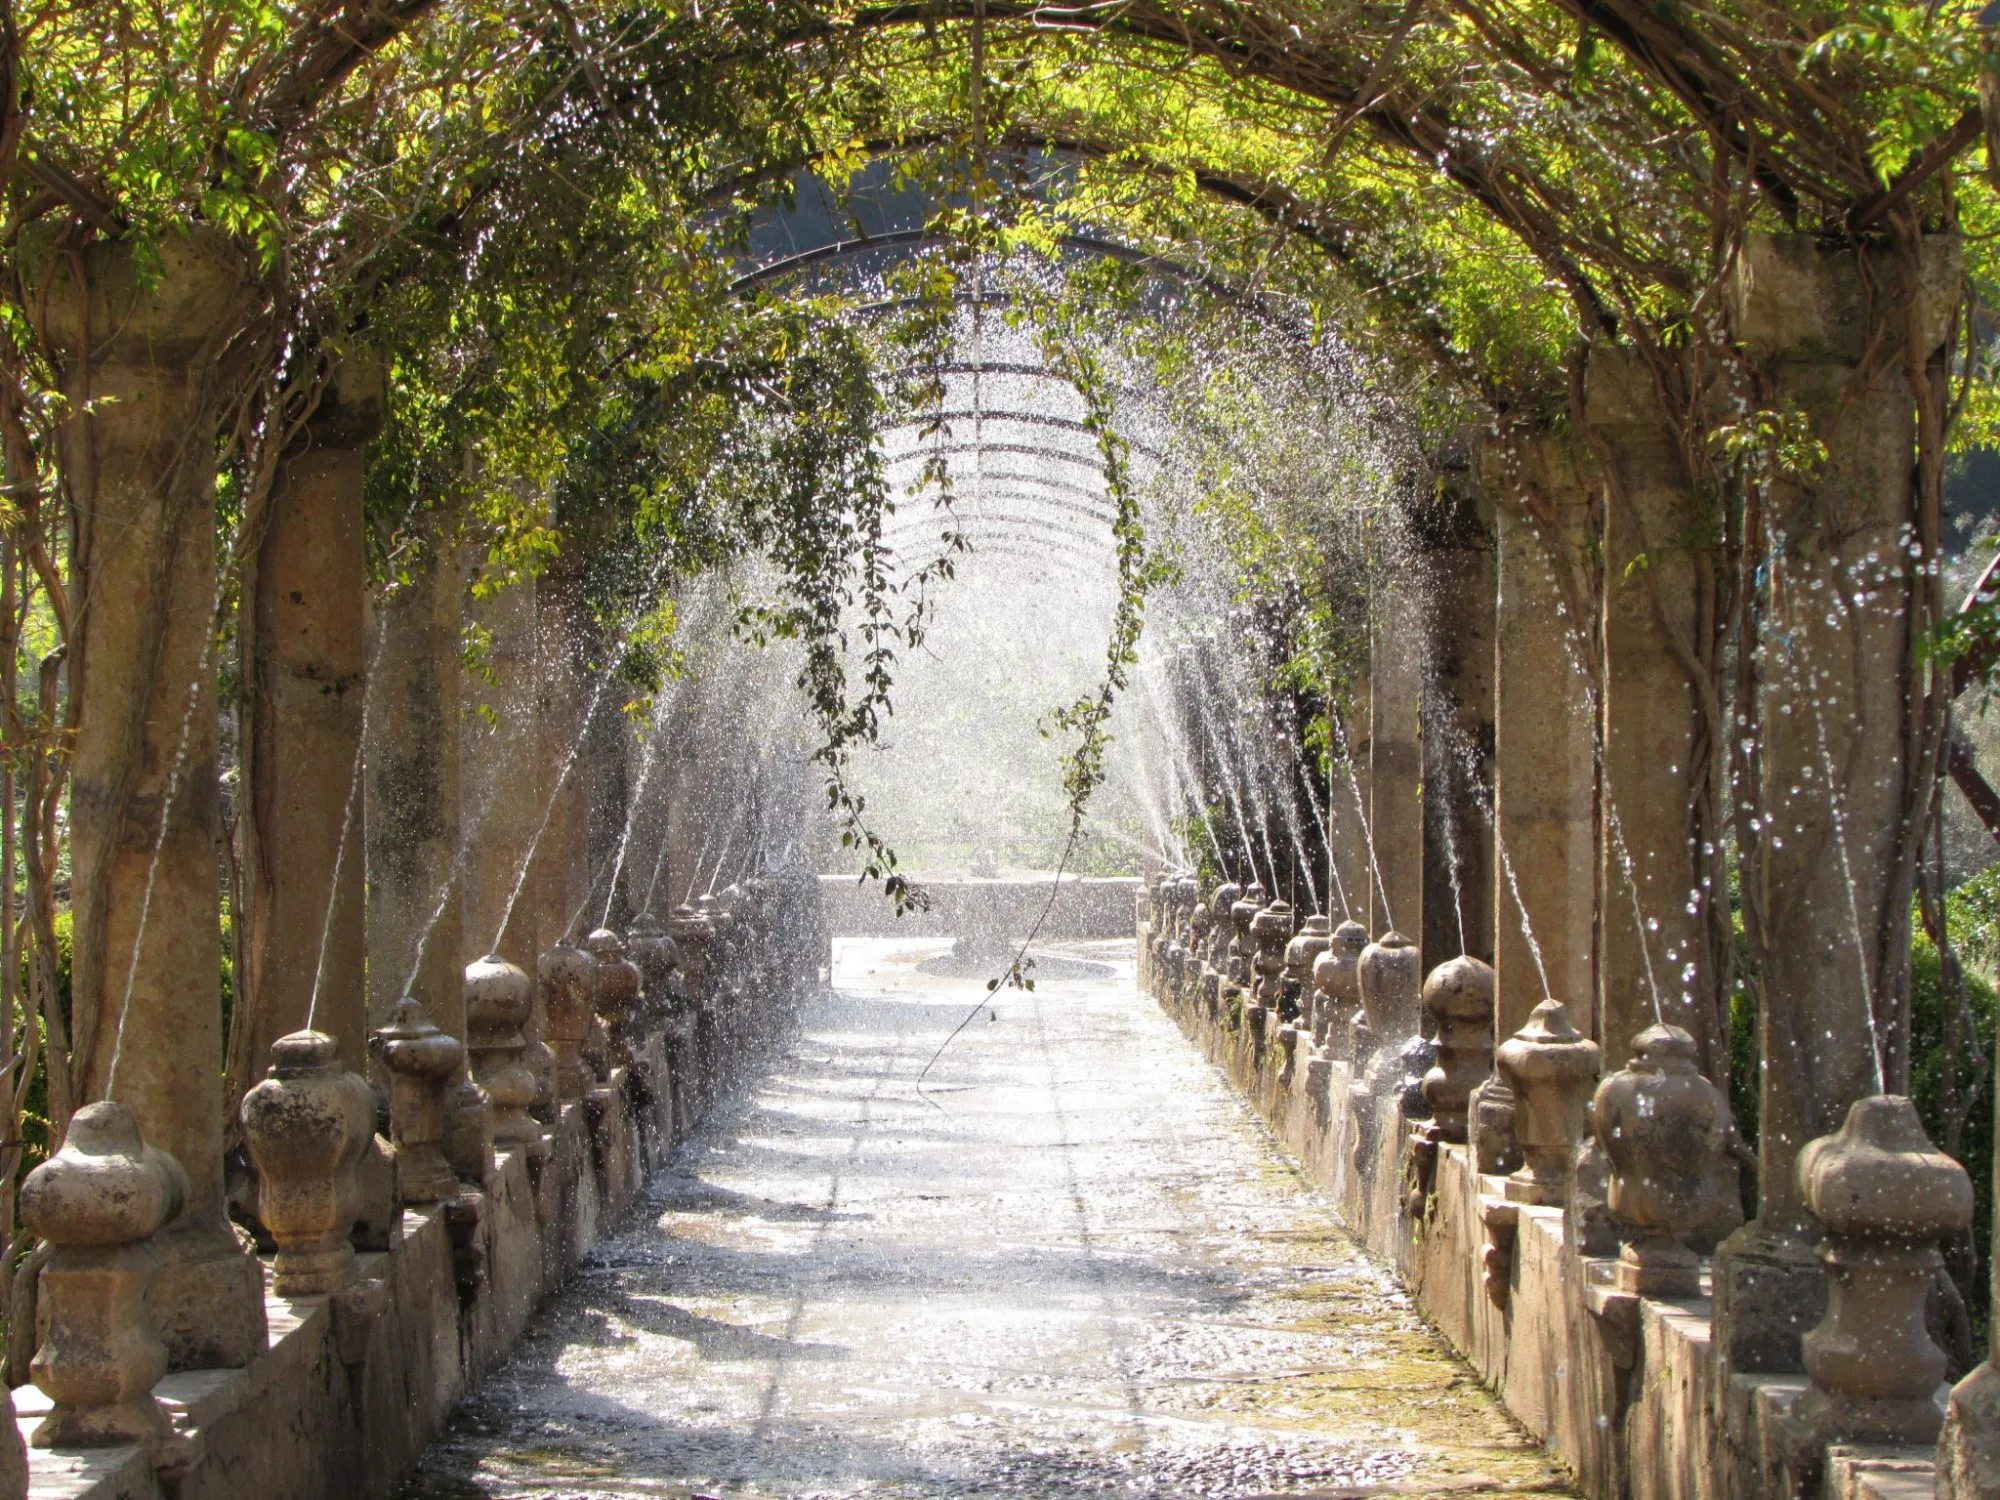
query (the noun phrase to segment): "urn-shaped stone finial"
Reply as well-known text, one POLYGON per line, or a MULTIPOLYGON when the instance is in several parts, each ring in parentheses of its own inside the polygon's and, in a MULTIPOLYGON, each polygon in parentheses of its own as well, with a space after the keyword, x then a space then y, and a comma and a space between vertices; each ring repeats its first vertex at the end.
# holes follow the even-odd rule
POLYGON ((624 939, 611 928, 597 928, 587 936, 586 947, 594 961, 592 1005, 607 1034, 611 1066, 629 1068, 635 1060, 633 1031, 638 1021, 643 989, 642 971, 628 958, 624 939))
POLYGON ((1231 983, 1248 986, 1253 979, 1252 960, 1256 943, 1249 929, 1256 916, 1265 906, 1267 898, 1261 883, 1253 881, 1228 908, 1227 916, 1229 932, 1225 953, 1226 963, 1226 976, 1231 983))
POLYGON ((1243 895, 1243 888, 1235 882, 1225 881, 1212 892, 1207 904, 1210 917, 1206 961, 1219 971, 1226 967, 1228 948, 1234 933, 1232 911, 1235 904, 1243 895))
POLYGON ((673 981, 680 959, 678 948, 658 918, 649 910, 633 918, 627 933, 628 955, 640 971, 642 978, 642 1011, 653 1017, 665 1017, 672 1009, 673 981))
POLYGON ((1283 993, 1284 949, 1292 934, 1294 914, 1289 903, 1278 899, 1262 909, 1251 918, 1250 935, 1253 947, 1252 964, 1255 1000, 1269 1011, 1280 1009, 1283 993))
POLYGON ((485 1091, 465 1069, 446 1086, 446 1123, 443 1145, 446 1158, 458 1178, 464 1182, 483 1185, 491 1182, 497 1170, 491 1103, 485 1091))
POLYGON ((1314 1012, 1314 1036, 1320 1045, 1337 1049, 1351 1049, 1353 1022, 1360 1009, 1358 962, 1369 941, 1365 928, 1349 919, 1334 928, 1328 947, 1313 963, 1313 982, 1317 997, 1314 1012))
POLYGON ((1576 1032, 1564 1003, 1549 997, 1535 1007, 1526 1025, 1497 1050, 1496 1065, 1516 1096, 1515 1134, 1524 1165, 1507 1179, 1506 1194, 1512 1200, 1533 1205, 1560 1205, 1564 1198, 1570 1149, 1579 1137, 1586 1091, 1599 1070, 1600 1051, 1596 1043, 1576 1032))
POLYGON ((1198 974, 1200 967, 1209 960, 1215 921, 1213 910, 1208 903, 1198 901, 1188 917, 1188 964, 1191 970, 1198 974))
POLYGON ((405 1203, 434 1203, 458 1194, 458 1178, 444 1153, 448 1089, 464 1058, 463 1044, 434 1025, 415 998, 407 993, 397 1004, 387 1024, 370 1039, 383 1068, 389 1073, 391 1129, 396 1156, 398 1194, 405 1203))
POLYGON ((493 1140, 500 1149, 536 1149, 542 1142, 541 1128, 529 1112, 536 1101, 537 1081, 527 1056, 528 1042, 523 1030, 533 1014, 534 983, 523 969, 494 954, 467 965, 464 975, 468 1044, 473 1074, 491 1102, 493 1140))
POLYGON ((1461 1144, 1468 1140, 1468 1110, 1472 1091, 1492 1073, 1495 973, 1487 963, 1470 956, 1460 956, 1436 967, 1426 980, 1422 992, 1422 1004, 1435 1026, 1436 1060, 1421 1082, 1422 1095, 1431 1107, 1440 1138, 1461 1144))
POLYGON ((1610 1166, 1607 1208, 1629 1237, 1621 1249, 1615 1277, 1620 1291, 1657 1296, 1692 1296, 1699 1291, 1699 1262, 1684 1237, 1701 1223, 1711 1177, 1728 1140, 1729 1116, 1723 1095, 1698 1069, 1696 1040, 1682 1028, 1661 1024, 1643 1030, 1633 1041, 1633 1055, 1625 1068, 1602 1079, 1591 1102, 1591 1125, 1610 1166))
POLYGON ((1396 1049, 1419 1030, 1421 1002, 1420 955, 1413 941, 1392 929, 1362 950, 1356 965, 1361 1010, 1352 1021, 1353 1059, 1357 1068, 1372 1058, 1380 1048, 1396 1049))
POLYGON ((38 1279, 48 1330, 30 1366, 31 1378, 54 1406, 31 1436, 35 1447, 86 1447, 160 1443, 170 1435, 170 1423, 151 1392, 168 1367, 167 1350, 149 1321, 146 1299, 157 1261, 149 1238, 179 1213, 187 1194, 186 1175, 170 1155, 142 1143, 136 1120, 125 1105, 106 1099, 76 1111, 61 1149, 27 1176, 18 1200, 23 1223, 52 1249, 38 1279))
POLYGON ((277 1244, 272 1290, 281 1297, 335 1293, 355 1279, 356 1263, 350 1235, 363 1210, 358 1164, 374 1141, 375 1099, 366 1081, 342 1067, 334 1037, 307 1029, 286 1035, 272 1044, 269 1074, 245 1095, 240 1111, 246 1147, 258 1174, 258 1216, 277 1244))
POLYGON ((1933 1398, 1946 1369, 1946 1357, 1928 1335, 1924 1313, 1928 1293, 1943 1264, 1937 1241, 1970 1226, 1973 1207, 1972 1185, 1963 1167, 1931 1146, 1911 1100, 1895 1094, 1857 1099, 1840 1130, 1807 1143, 1797 1159, 1796 1176, 1804 1201, 1828 1232, 1820 1252, 1829 1272, 1829 1303, 1823 1322, 1803 1336, 1804 1363, 1813 1385, 1798 1407, 1800 1419, 1821 1437, 1860 1442, 1924 1444, 1936 1442, 1943 1417, 1933 1398))
POLYGON ((1284 957, 1285 992, 1289 1002, 1297 1007, 1297 1016, 1301 1029, 1312 1030, 1317 998, 1313 978, 1314 964, 1329 948, 1332 941, 1332 926, 1329 916, 1316 913, 1307 917, 1302 927, 1285 948, 1284 957))
POLYGON ((579 1099, 596 1083, 582 1056, 590 1035, 593 968, 591 956, 563 939, 545 952, 538 962, 537 978, 547 1030, 546 1039, 555 1055, 557 1093, 560 1100, 579 1099))
POLYGON ((697 1003, 705 997, 712 971, 714 932, 708 920, 691 905, 684 904, 674 909, 669 918, 669 931, 680 952, 682 977, 689 1001, 697 1003))

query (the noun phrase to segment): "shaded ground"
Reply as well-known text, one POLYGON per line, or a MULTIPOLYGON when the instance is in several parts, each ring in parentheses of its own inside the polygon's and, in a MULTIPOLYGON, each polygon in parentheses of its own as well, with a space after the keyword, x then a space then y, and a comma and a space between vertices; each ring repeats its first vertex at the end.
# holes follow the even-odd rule
POLYGON ((796 1500, 1099 1496, 1215 1497, 1561 1493, 1562 1476, 1417 1317, 1391 1277, 1342 1236, 1329 1206, 1276 1150, 1216 1074, 1130 981, 1129 942, 1073 952, 1122 960, 1112 980, 1039 982, 1034 993, 1007 992, 959 1036, 917 1093, 918 1074, 982 989, 917 971, 942 944, 842 943, 836 984, 761 1083, 685 1146, 641 1213, 539 1317, 515 1359, 467 1401, 407 1492, 407 1497, 787 1497, 796 1500))

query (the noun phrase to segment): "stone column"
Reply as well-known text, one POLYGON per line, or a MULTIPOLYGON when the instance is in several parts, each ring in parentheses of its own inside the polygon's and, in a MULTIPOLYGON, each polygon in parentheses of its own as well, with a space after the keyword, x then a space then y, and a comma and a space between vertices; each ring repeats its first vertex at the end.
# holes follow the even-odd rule
POLYGON ((247 1023, 233 1027, 240 1050, 230 1071, 240 1088, 256 1082, 278 1038, 311 1026, 335 1038, 343 1067, 365 1073, 368 1025, 365 990, 363 817, 358 786, 367 665, 363 446, 381 422, 385 375, 379 360, 364 356, 338 365, 307 428, 278 470, 243 622, 251 680, 243 749, 247 805, 242 809, 244 906, 239 985, 247 1023))
MULTIPOLYGON (((1986 1500, 2000 1492, 2000 1319, 1989 1316, 1988 1356, 1952 1388, 1937 1449, 1936 1464, 1936 1500, 1986 1500)), ((1989 1307, 2000 1306, 2000 1242, 1989 1245, 1989 1307)), ((1993 1201, 2000 1202, 2000 1154, 1996 1154, 1993 1165, 1993 1201)), ((1995 1091, 1995 1131, 2000 1134, 2000 1090, 1995 1091)))
POLYGON ((1392 927, 1414 940, 1423 930, 1423 837, 1421 711, 1422 691, 1422 611, 1413 581, 1392 578, 1379 585, 1371 601, 1370 731, 1368 749, 1370 813, 1373 847, 1379 878, 1371 897, 1370 934, 1377 937, 1392 927))
POLYGON ((591 925, 580 918, 587 894, 587 813, 588 757, 582 744, 589 695, 575 660, 576 633, 566 593, 580 586, 559 563, 545 578, 537 596, 537 656, 541 682, 540 720, 545 822, 531 872, 536 915, 537 946, 544 950, 568 936, 578 944, 591 925), (574 918, 578 931, 568 932, 574 918))
POLYGON ((635 783, 628 774, 633 737, 622 709, 624 697, 615 685, 605 691, 605 699, 587 727, 585 756, 589 764, 584 792, 588 880, 592 880, 589 906, 581 925, 590 930, 606 924, 622 932, 635 910, 624 893, 628 871, 620 870, 614 889, 613 876, 631 809, 630 800, 635 783))
POLYGON ((1698 774, 1697 695, 1686 664, 1698 653, 1698 576, 1710 532, 1649 370, 1628 352, 1606 347, 1592 351, 1585 414, 1598 448, 1604 491, 1600 704, 1603 740, 1597 1012, 1593 1032, 1614 1056, 1623 1056, 1637 1033, 1658 1022, 1680 1026, 1695 1038, 1703 1074, 1716 1077, 1717 1034, 1701 854, 1689 802, 1698 774))
POLYGON ((1768 497, 1769 603, 1759 657, 1763 832, 1756 855, 1767 948, 1760 997, 1759 1217, 1730 1240, 1717 1264, 1717 1313, 1734 1369, 1797 1370, 1800 1334, 1824 1309, 1825 1282, 1812 1248, 1820 1231, 1801 1199, 1794 1165, 1806 1141, 1839 1130, 1856 1098, 1907 1089, 1907 1062, 1883 1048, 1907 991, 1910 879, 1896 869, 1905 827, 1904 719, 1910 680, 1911 558, 1906 549, 1916 422, 1902 355, 1913 334, 1927 353, 1941 344, 1959 273, 1955 242, 1937 240, 1927 249, 1920 287, 1906 290, 1898 264, 1886 255, 1864 271, 1855 254, 1821 250, 1810 236, 1752 237, 1734 275, 1732 303, 1738 336, 1765 367, 1774 398, 1809 416, 1828 456, 1810 475, 1776 481, 1768 497))
POLYGON ((536 633, 536 580, 526 576, 485 592, 474 586, 466 605, 470 621, 484 633, 487 643, 483 670, 465 672, 461 679, 461 806, 468 844, 462 869, 464 931, 463 952, 476 958, 493 952, 531 973, 536 960, 536 906, 526 887, 526 860, 542 821, 545 796, 536 633))
POLYGON ((1497 1038, 1502 1042, 1524 1027, 1532 1010, 1546 995, 1565 1000, 1581 1015, 1595 992, 1594 958, 1597 878, 1595 733, 1581 609, 1589 596, 1579 570, 1590 536, 1589 495, 1576 453, 1554 438, 1536 437, 1495 446, 1486 457, 1489 480, 1495 486, 1499 585, 1494 648, 1494 801, 1497 841, 1506 858, 1498 874, 1494 915, 1497 1038))
POLYGON ((1426 637, 1429 647, 1427 712, 1438 715, 1423 735, 1425 825, 1422 948, 1432 968, 1462 954, 1487 962, 1492 956, 1495 864, 1490 820, 1494 701, 1495 560, 1490 517, 1482 514, 1481 496, 1470 494, 1458 498, 1447 530, 1428 549, 1430 592, 1426 637))
POLYGON ((425 541, 425 553, 412 564, 410 577, 376 602, 381 638, 368 732, 366 782, 368 1013, 375 1028, 387 1025, 407 988, 441 1031, 464 1040, 461 886, 456 876, 460 822, 460 582, 458 546, 439 526, 425 541))
POLYGON ((1365 725, 1369 706, 1369 687, 1365 678, 1354 687, 1349 704, 1330 704, 1329 713, 1340 716, 1341 732, 1335 736, 1328 785, 1327 813, 1331 848, 1329 882, 1336 894, 1331 899, 1337 905, 1344 896, 1344 907, 1334 913, 1336 927, 1344 919, 1366 924, 1373 908, 1374 875, 1365 818, 1367 797, 1365 725))
POLYGON ((111 1097, 127 1107, 147 1141, 174 1156, 187 1171, 186 1209, 155 1241, 162 1263, 151 1293, 152 1316, 175 1368, 241 1366, 266 1346, 261 1271, 230 1230, 224 1208, 216 661, 210 643, 216 603, 214 496, 217 410, 211 342, 234 328, 254 286, 249 264, 221 237, 193 230, 161 236, 157 274, 141 279, 127 248, 103 242, 49 261, 35 297, 71 416, 61 432, 62 460, 77 508, 71 594, 77 609, 68 662, 78 726, 72 757, 71 817, 74 929, 72 1012, 79 1103, 111 1097))

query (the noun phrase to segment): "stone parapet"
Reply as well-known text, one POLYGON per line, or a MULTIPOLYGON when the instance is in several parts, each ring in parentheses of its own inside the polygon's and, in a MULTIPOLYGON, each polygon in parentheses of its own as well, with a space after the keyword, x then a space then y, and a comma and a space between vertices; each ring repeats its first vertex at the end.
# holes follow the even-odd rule
MULTIPOLYGON (((1787 1486, 1787 1435, 1794 1406, 1809 1389, 1804 1375, 1726 1375, 1717 1349, 1707 1264, 1692 1295, 1657 1298, 1618 1290, 1617 1261, 1580 1253, 1564 1207, 1514 1202, 1501 1175, 1479 1173, 1469 1144, 1439 1142, 1419 1212, 1412 1213, 1402 1172, 1408 1141, 1429 1134, 1428 1123, 1409 1120, 1397 1091, 1360 1088, 1351 1065, 1301 1036, 1289 1068, 1278 1048, 1260 1047, 1243 1012, 1204 1009, 1191 985, 1184 1001, 1162 988, 1160 1002, 1339 1208, 1357 1241, 1400 1274, 1426 1316, 1490 1386, 1518 1421, 1571 1469, 1580 1492, 1597 1500, 1807 1500, 1787 1486)), ((1834 1444, 1809 1500, 1931 1500, 1936 1482, 1930 1449, 1834 1444)))
MULTIPOLYGON (((339 1293, 291 1298, 275 1296, 270 1259, 264 1263, 269 1344, 247 1367, 169 1373, 153 1390, 176 1432, 175 1464, 163 1471, 141 1447, 29 1450, 29 1500, 239 1500, 250 1495, 299 1500, 361 1500, 393 1494, 471 1384, 499 1363, 522 1335, 538 1304, 570 1276, 597 1242, 634 1208, 689 1122, 676 1131, 666 1064, 665 1018, 656 1018, 632 1040, 655 1080, 647 1086, 621 1066, 588 1098, 563 1101, 540 1150, 502 1149, 486 1187, 403 1212, 400 1241, 388 1252, 359 1254, 357 1279, 339 1293)), ((16 1419, 25 1436, 48 1414, 49 1399, 32 1386, 15 1390, 16 1419)), ((738 1049, 720 1071, 739 1076, 784 1028, 772 1026, 738 1049)), ((767 1010, 787 1012, 786 996, 768 996, 767 1010)))

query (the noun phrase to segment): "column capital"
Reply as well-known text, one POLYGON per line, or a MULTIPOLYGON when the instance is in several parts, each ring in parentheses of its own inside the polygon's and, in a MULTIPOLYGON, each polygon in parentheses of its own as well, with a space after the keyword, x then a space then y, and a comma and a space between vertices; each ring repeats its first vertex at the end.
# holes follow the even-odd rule
POLYGON ((168 231, 141 248, 134 241, 99 241, 72 253, 50 249, 24 255, 32 290, 28 299, 40 333, 60 358, 86 357, 92 362, 180 367, 192 362, 217 333, 248 308, 257 282, 251 258, 223 233, 203 225, 168 231))
POLYGON ((1726 307, 1737 339, 1755 358, 1859 365, 1879 338, 1883 316, 1907 296, 1913 303, 1926 348, 1942 343, 1959 297, 1962 249, 1957 234, 1928 235, 1923 238, 1914 288, 1904 288, 1899 259, 1892 249, 1829 245, 1813 234, 1749 234, 1728 271, 1726 307))
POLYGON ((358 449, 378 435, 386 415, 387 368, 385 359, 375 350, 362 349, 329 356, 329 365, 319 400, 309 416, 296 448, 358 449))

